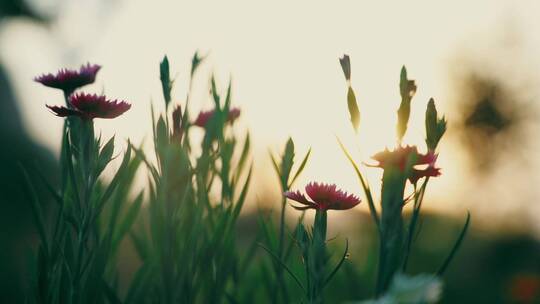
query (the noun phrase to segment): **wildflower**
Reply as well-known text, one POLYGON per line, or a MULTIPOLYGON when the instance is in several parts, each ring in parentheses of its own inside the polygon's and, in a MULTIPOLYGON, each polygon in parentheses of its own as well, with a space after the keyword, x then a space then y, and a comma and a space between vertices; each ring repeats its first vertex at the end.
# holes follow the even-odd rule
POLYGON ((47 106, 54 114, 60 117, 73 116, 77 116, 85 120, 91 120, 95 118, 100 118, 111 119, 119 116, 131 108, 131 105, 124 101, 110 100, 105 97, 107 96, 101 95, 80 93, 75 95, 70 96, 68 100, 70 107, 56 106, 47 106))
POLYGON ((387 149, 374 155, 372 158, 378 162, 378 164, 372 167, 379 167, 384 169, 393 168, 397 168, 403 173, 410 169, 412 169, 409 176, 411 182, 415 181, 424 176, 436 176, 440 175, 440 169, 434 167, 437 156, 432 150, 425 154, 419 154, 416 146, 407 146, 403 147, 399 147, 392 151, 387 149), (428 165, 428 169, 421 170, 414 168, 414 167, 419 165, 428 165))
MULTIPOLYGON (((195 125, 200 127, 205 128, 209 120, 214 116, 215 112, 215 110, 210 110, 208 111, 201 111, 196 119, 193 123, 195 125)), ((227 118, 227 122, 233 122, 239 117, 241 112, 239 108, 231 108, 228 113, 227 118)))
POLYGON ((350 209, 359 204, 361 200, 353 194, 349 194, 341 190, 338 190, 335 184, 329 184, 313 182, 308 184, 305 188, 306 193, 313 201, 308 200, 305 196, 298 191, 294 192, 290 191, 285 192, 284 196, 305 206, 293 206, 294 209, 301 210, 312 209, 325 211, 328 210, 345 210, 350 209))
POLYGON ((98 65, 88 63, 88 64, 81 66, 78 71, 69 69, 60 69, 55 75, 50 73, 39 76, 34 78, 35 81, 40 83, 46 86, 63 90, 68 95, 72 93, 76 89, 94 82, 97 74, 101 67, 102 66, 98 65))

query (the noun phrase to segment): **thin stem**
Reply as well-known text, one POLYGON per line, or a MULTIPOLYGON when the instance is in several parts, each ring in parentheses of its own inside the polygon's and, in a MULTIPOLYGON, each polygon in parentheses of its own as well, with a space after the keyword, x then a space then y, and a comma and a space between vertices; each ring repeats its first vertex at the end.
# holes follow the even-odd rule
POLYGON ((415 195, 415 199, 413 207, 413 212, 409 226, 409 228, 405 252, 403 267, 403 272, 405 272, 408 264, 408 261, 416 229, 425 191, 429 178, 427 176, 422 185, 417 192, 416 183, 414 186, 415 195))
POLYGON ((327 210, 317 210, 315 217, 313 231, 313 241, 312 245, 313 261, 312 268, 310 272, 311 280, 313 282, 309 298, 311 303, 323 303, 323 289, 326 282, 326 273, 325 269, 326 259, 326 246, 327 224, 327 210))

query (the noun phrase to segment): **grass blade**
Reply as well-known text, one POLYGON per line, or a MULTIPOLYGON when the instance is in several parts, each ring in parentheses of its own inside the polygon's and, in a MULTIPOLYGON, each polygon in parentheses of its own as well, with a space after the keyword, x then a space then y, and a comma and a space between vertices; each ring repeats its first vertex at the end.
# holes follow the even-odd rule
POLYGON ((346 258, 347 258, 349 245, 348 240, 347 238, 346 240, 346 247, 343 255, 340 261, 333 270, 327 278, 324 283, 323 286, 326 286, 337 272, 341 267, 346 258))
POLYGON ((45 249, 45 254, 49 255, 48 254, 49 249, 46 231, 44 218, 43 217, 43 212, 41 208, 37 194, 33 186, 30 178, 27 172, 19 162, 19 166, 25 180, 25 186, 30 196, 31 207, 33 215, 38 231, 41 240, 45 249))
POLYGON ((311 147, 306 154, 304 158, 294 176, 292 180, 289 185, 290 188, 292 186, 303 171, 305 167, 310 156, 312 149, 311 151, 311 147))
POLYGON ((348 151, 339 138, 337 138, 339 144, 342 150, 352 165, 358 177, 366 196, 371 214, 374 220, 380 234, 380 219, 374 203, 370 188, 363 177, 356 163, 348 151))
POLYGON ((469 211, 468 210, 466 221, 457 240, 456 241, 450 253, 443 264, 437 272, 438 276, 442 275, 446 270, 453 258, 457 251, 461 245, 468 230, 470 223, 471 216, 469 211))
POLYGON ((295 281, 300 288, 305 292, 307 291, 305 289, 298 278, 283 261, 267 248, 263 245, 259 243, 258 245, 271 255, 291 276, 295 281))

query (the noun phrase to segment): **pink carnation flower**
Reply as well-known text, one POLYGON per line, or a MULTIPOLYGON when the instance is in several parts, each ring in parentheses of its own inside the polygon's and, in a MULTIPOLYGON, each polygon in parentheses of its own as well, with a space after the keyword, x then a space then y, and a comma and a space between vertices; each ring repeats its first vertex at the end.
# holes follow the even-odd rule
POLYGON ((350 209, 359 204, 362 201, 354 195, 338 189, 335 184, 329 184, 313 182, 305 186, 305 191, 311 200, 309 200, 299 191, 294 192, 290 191, 283 193, 286 197, 299 203, 305 206, 293 206, 294 209, 300 210, 313 209, 326 211, 327 210, 345 210, 350 209))
POLYGON ((63 90, 64 92, 71 93, 76 89, 94 82, 97 74, 101 67, 100 65, 90 64, 80 66, 79 70, 61 69, 55 74, 48 73, 34 78, 35 81, 40 83, 46 86, 63 90))
MULTIPOLYGON (((209 120, 214 116, 215 112, 215 110, 211 110, 207 111, 201 111, 197 117, 193 124, 202 128, 205 128, 209 120)), ((227 122, 233 122, 239 117, 241 112, 239 108, 231 108, 229 111, 227 118, 227 122)))
POLYGON ((374 167, 379 167, 383 169, 393 168, 397 168, 402 171, 405 171, 407 165, 413 166, 408 177, 412 183, 416 183, 420 178, 430 176, 435 177, 440 175, 440 168, 435 168, 435 163, 437 159, 437 154, 430 150, 428 153, 424 154, 419 153, 416 146, 406 146, 404 147, 399 147, 392 151, 387 149, 374 155, 372 158, 378 162, 374 167), (422 165, 427 165, 427 169, 418 169, 414 167, 422 165))
POLYGON ((69 97, 70 108, 62 106, 54 106, 46 105, 55 115, 62 117, 71 116, 77 116, 82 119, 89 120, 96 118, 100 118, 111 119, 119 116, 131 108, 131 105, 124 101, 113 100, 109 100, 103 95, 99 96, 95 94, 78 93, 69 97))

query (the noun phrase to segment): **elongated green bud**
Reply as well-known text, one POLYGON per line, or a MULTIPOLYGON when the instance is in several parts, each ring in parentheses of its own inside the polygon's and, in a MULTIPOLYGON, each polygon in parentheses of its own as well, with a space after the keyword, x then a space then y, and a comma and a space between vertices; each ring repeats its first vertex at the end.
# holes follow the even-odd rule
POLYGON ((344 75, 347 81, 350 81, 351 75, 350 58, 348 55, 344 54, 342 58, 339 59, 344 75))
POLYGON ((435 99, 431 98, 428 103, 426 111, 425 119, 426 135, 426 144, 429 150, 435 150, 440 140, 444 134, 446 130, 447 121, 446 121, 445 117, 439 118, 438 115, 434 100, 435 99))
POLYGON ((417 87, 414 80, 409 80, 407 76, 407 71, 404 65, 401 70, 400 79, 400 88, 401 102, 397 113, 398 115, 397 134, 398 140, 400 143, 406 132, 409 119, 410 115, 411 106, 410 106, 412 98, 416 91, 417 87))
POLYGON ((280 170, 282 176, 282 180, 281 180, 283 188, 286 189, 289 182, 289 180, 291 173, 292 167, 294 163, 295 147, 292 138, 289 138, 286 144, 282 157, 281 165, 280 170))
POLYGON ((165 56, 160 64, 160 78, 162 86, 162 89, 165 101, 166 107, 168 106, 171 100, 172 80, 171 82, 170 75, 169 62, 167 56, 165 56))
POLYGON ((193 77, 194 74, 197 69, 201 63, 206 57, 206 56, 200 56, 198 50, 194 55, 192 59, 191 73, 191 77, 193 77))
POLYGON ((343 57, 339 59, 344 75, 347 81, 348 88, 347 95, 347 103, 351 122, 356 132, 358 131, 360 120, 360 113, 356 98, 355 93, 351 86, 350 80, 351 76, 350 57, 347 55, 343 55, 343 57))

